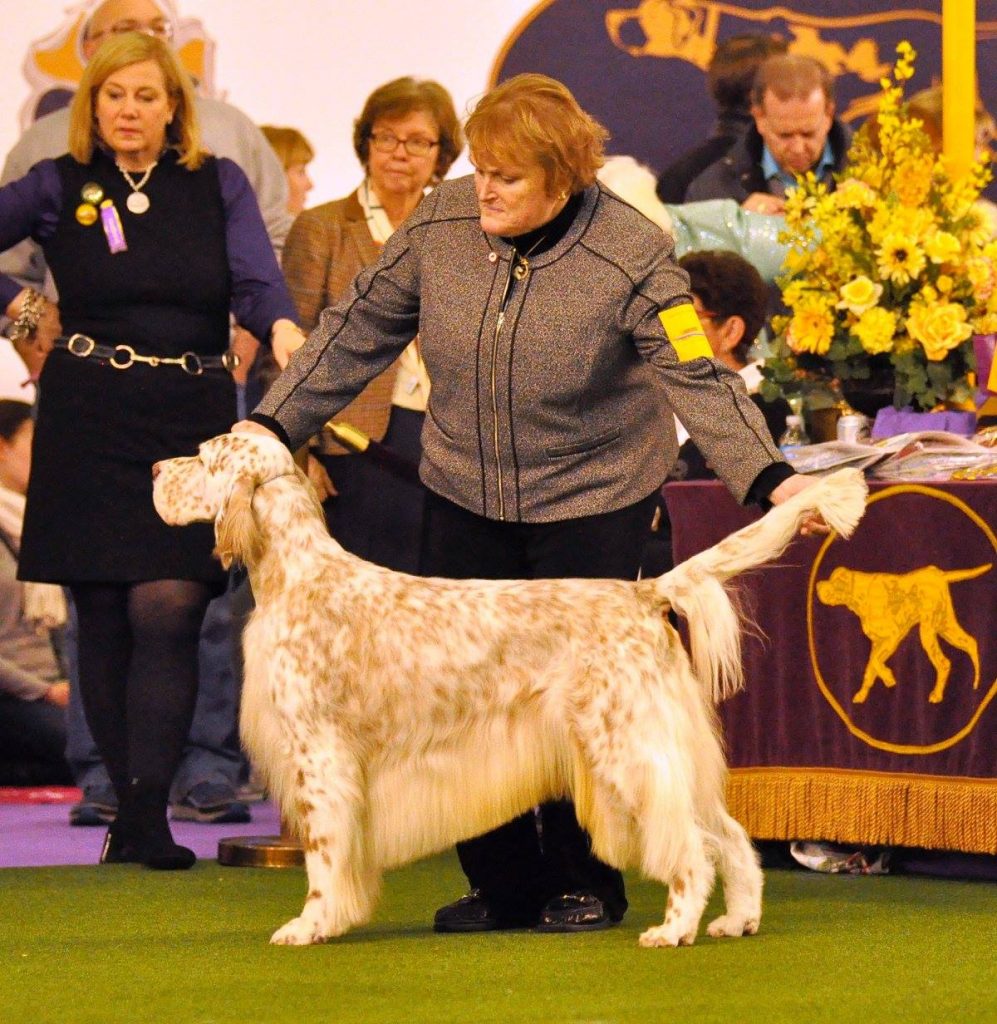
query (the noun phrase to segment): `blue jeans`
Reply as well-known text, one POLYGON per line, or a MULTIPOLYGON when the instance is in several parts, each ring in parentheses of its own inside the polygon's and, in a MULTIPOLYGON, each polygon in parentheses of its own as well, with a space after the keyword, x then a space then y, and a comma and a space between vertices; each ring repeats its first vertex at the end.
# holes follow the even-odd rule
MULTIPOLYGON (((200 675, 197 703, 186 749, 171 790, 171 802, 178 802, 199 782, 215 782, 237 787, 243 762, 238 736, 238 720, 241 674, 236 671, 235 650, 237 634, 233 624, 231 587, 209 604, 201 630, 199 651, 200 675)), ((76 615, 70 601, 70 621, 67 627, 64 650, 71 686, 67 723, 67 760, 77 786, 87 790, 112 786, 86 722, 79 694, 76 654, 76 615)))

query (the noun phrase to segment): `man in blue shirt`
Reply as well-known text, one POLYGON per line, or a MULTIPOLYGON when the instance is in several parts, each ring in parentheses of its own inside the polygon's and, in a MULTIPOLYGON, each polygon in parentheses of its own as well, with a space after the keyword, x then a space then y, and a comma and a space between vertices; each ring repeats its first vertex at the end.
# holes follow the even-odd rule
POLYGON ((795 187, 797 175, 812 171, 833 188, 832 173, 843 166, 850 139, 849 131, 835 118, 834 80, 829 72, 816 59, 794 53, 769 57, 758 69, 752 90, 752 115, 754 123, 742 140, 693 180, 686 193, 686 201, 731 198, 758 212, 781 213, 786 190, 795 187))

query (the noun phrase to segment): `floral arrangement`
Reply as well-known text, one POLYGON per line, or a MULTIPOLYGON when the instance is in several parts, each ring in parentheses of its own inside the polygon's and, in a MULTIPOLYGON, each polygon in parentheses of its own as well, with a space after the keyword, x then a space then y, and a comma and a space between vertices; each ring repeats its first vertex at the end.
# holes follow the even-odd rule
POLYGON ((971 399, 972 335, 997 331, 997 243, 976 201, 992 175, 985 161, 975 164, 967 175, 953 179, 919 120, 909 115, 903 97, 904 83, 912 76, 916 54, 910 44, 902 41, 891 77, 884 78, 875 131, 867 124, 856 133, 834 192, 809 173, 787 197, 786 228, 779 240, 790 246, 779 281, 788 315, 773 318, 774 342, 764 368, 766 397, 804 398, 815 408, 861 382, 885 383, 897 408, 910 405, 925 411, 944 403, 960 405, 971 399))

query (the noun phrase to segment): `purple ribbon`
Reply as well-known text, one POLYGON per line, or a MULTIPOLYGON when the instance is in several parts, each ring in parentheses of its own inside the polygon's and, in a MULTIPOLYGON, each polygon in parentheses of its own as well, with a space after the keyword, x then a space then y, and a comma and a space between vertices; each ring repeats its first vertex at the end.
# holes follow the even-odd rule
POLYGON ((125 238, 121 220, 112 200, 106 199, 101 203, 100 216, 102 225, 109 248, 112 254, 124 251, 128 248, 125 238))

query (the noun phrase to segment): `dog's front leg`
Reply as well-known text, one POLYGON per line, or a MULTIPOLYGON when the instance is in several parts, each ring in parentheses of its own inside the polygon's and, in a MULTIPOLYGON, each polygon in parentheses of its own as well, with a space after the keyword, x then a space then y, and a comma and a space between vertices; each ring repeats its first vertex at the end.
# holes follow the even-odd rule
POLYGON ((292 812, 298 823, 305 852, 308 892, 301 914, 276 931, 271 938, 273 944, 304 945, 322 942, 369 920, 377 893, 379 876, 372 863, 367 832, 367 812, 364 782, 360 768, 339 736, 330 737, 324 730, 321 736, 309 735, 306 745, 310 752, 298 765, 292 812))

